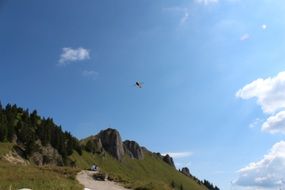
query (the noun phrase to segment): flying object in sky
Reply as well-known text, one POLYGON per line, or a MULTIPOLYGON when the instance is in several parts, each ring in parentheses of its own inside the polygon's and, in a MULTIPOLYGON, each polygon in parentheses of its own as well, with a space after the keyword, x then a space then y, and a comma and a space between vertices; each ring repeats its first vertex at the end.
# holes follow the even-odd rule
POLYGON ((139 88, 142 88, 143 83, 139 81, 136 81, 135 86, 139 88))

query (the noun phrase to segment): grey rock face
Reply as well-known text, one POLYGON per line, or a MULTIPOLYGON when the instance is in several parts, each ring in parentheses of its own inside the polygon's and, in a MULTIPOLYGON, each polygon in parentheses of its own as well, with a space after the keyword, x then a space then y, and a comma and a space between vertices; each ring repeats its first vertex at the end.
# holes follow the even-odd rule
POLYGON ((109 128, 110 129, 103 130, 97 135, 100 139, 103 147, 105 151, 106 151, 116 158, 116 159, 121 160, 123 157, 125 153, 122 141, 119 133, 117 130, 109 128))
POLYGON ((30 155, 29 160, 30 160, 37 165, 53 165, 62 166, 63 164, 62 156, 60 155, 56 149, 55 149, 49 144, 43 147, 40 141, 36 141, 36 143, 39 147, 39 151, 35 152, 34 152, 30 155))
POLYGON ((143 146, 143 147, 140 148, 144 151, 142 152, 153 153, 147 149, 147 148, 143 146))
POLYGON ((189 169, 187 167, 183 167, 181 171, 181 173, 183 173, 185 175, 190 177, 191 175, 189 169))
POLYGON ((43 157, 43 162, 44 166, 45 164, 54 165, 63 165, 63 162, 62 157, 58 152, 57 150, 52 147, 52 146, 48 144, 47 146, 43 146, 41 149, 41 150, 43 157))
POLYGON ((167 154, 163 157, 163 161, 170 165, 171 166, 175 168, 174 162, 172 158, 173 157, 171 157, 167 154))
POLYGON ((141 159, 140 160, 144 158, 144 155, 142 149, 137 142, 133 141, 131 141, 127 140, 123 142, 125 151, 131 158, 141 159))
POLYGON ((85 149, 89 152, 94 153, 92 154, 96 153, 100 153, 103 152, 103 146, 100 138, 96 136, 93 136, 93 137, 89 139, 85 146, 85 149))
POLYGON ((103 146, 101 141, 100 138, 94 138, 93 141, 95 145, 95 152, 100 153, 103 151, 103 146))
POLYGON ((42 154, 38 152, 34 152, 34 154, 33 152, 29 159, 35 164, 41 166, 43 165, 43 155, 42 154))

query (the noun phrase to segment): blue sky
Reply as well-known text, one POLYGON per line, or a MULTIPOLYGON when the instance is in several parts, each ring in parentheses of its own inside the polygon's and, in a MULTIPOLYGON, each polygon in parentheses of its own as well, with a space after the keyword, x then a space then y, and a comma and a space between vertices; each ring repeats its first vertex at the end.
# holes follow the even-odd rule
POLYGON ((285 2, 281 0, 192 0, 155 0, 123 1, 60 0, 40 1, 36 0, 16 1, 0 1, 0 72, 1 100, 3 104, 13 103, 31 110, 36 109, 41 115, 54 117, 55 122, 79 138, 88 136, 108 127, 117 128, 124 139, 132 139, 151 150, 163 153, 173 153, 177 167, 188 166, 193 175, 210 180, 222 189, 275 189, 283 182, 280 176, 285 176, 285 147, 284 136, 285 116, 284 77, 285 25, 285 2), (145 82, 143 89, 137 89, 133 85, 137 80, 145 82))

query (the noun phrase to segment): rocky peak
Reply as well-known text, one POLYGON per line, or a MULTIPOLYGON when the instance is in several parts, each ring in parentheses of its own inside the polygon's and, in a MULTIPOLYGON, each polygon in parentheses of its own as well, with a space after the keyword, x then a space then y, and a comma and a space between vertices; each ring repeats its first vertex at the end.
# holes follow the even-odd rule
POLYGON ((85 149, 89 152, 94 153, 99 153, 103 152, 103 148, 102 143, 100 138, 96 136, 93 136, 89 137, 85 145, 85 149))
POLYGON ((163 161, 170 165, 171 166, 175 168, 175 165, 173 160, 172 157, 170 157, 167 153, 164 157, 163 155, 163 161))
POLYGON ((103 147, 105 151, 106 151, 116 158, 116 159, 121 160, 123 157, 125 153, 123 144, 119 132, 115 129, 108 128, 108 129, 100 131, 101 132, 97 135, 100 139, 103 147))
POLYGON ((187 176, 190 177, 191 175, 189 169, 187 167, 183 167, 181 170, 181 174, 182 173, 187 176))
POLYGON ((144 158, 144 155, 142 149, 137 142, 128 140, 127 140, 123 142, 125 151, 131 158, 142 159, 144 158))

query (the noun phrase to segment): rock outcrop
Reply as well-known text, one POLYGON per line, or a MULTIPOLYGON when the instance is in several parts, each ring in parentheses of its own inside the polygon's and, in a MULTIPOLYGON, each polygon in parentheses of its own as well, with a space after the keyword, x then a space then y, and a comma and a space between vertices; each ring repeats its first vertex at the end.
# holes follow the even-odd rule
POLYGON ((15 151, 15 149, 11 151, 5 155, 2 156, 2 158, 0 158, 1 159, 5 160, 13 164, 28 165, 30 164, 30 162, 19 155, 18 152, 15 151))
POLYGON ((171 166, 175 168, 175 165, 173 160, 172 157, 171 157, 167 154, 163 157, 163 161, 170 165, 171 166))
POLYGON ((146 148, 147 147, 142 146, 141 148, 143 152, 152 153, 151 151, 146 148))
POLYGON ((101 153, 103 150, 103 146, 100 138, 94 138, 93 140, 95 148, 95 152, 97 153, 101 153))
POLYGON ((187 167, 183 167, 181 170, 181 173, 189 177, 191 177, 191 175, 189 169, 187 167))
POLYGON ((34 152, 29 156, 29 160, 30 160, 37 165, 52 165, 63 166, 63 161, 62 157, 55 148, 54 148, 49 144, 43 147, 39 140, 35 143, 39 146, 39 151, 35 152, 34 152))
POLYGON ((125 153, 123 144, 121 138, 121 137, 118 131, 114 129, 109 128, 105 130, 103 130, 97 135, 101 142, 102 146, 104 149, 106 151, 116 158, 116 159, 121 160, 123 157, 125 153))
POLYGON ((118 131, 115 129, 108 128, 108 129, 100 131, 97 135, 91 136, 85 139, 81 140, 81 145, 85 146, 85 150, 92 153, 101 153, 105 151, 117 159, 120 160, 126 155, 134 159, 143 159, 144 157, 143 148, 139 146, 138 142, 127 140, 123 142, 122 143, 121 137, 118 131))
POLYGON ((100 138, 96 136, 92 136, 90 137, 89 137, 86 144, 85 145, 85 149, 89 152, 94 153, 92 154, 97 153, 102 153, 104 149, 103 150, 103 146, 100 138))
POLYGON ((132 158, 138 159, 140 160, 144 158, 144 155, 142 149, 137 142, 128 140, 127 140, 123 142, 124 146, 124 149, 127 154, 132 158))

